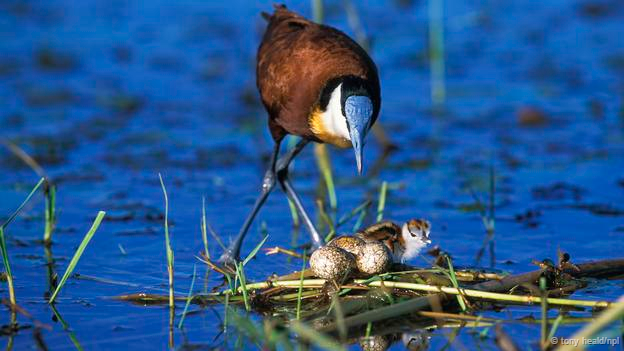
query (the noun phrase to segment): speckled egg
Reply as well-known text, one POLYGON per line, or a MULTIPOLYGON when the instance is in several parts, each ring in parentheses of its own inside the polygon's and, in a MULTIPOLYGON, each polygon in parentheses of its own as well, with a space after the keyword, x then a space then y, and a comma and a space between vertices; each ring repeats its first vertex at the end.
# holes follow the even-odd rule
POLYGON ((360 347, 361 345, 362 350, 367 351, 383 351, 387 350, 390 346, 390 342, 389 337, 378 335, 367 337, 361 337, 359 341, 360 347))
POLYGON ((324 246, 313 252, 310 258, 310 266, 313 272, 317 277, 329 280, 342 280, 349 276, 352 271, 356 269, 355 256, 348 252, 336 246, 324 246))
POLYGON ((356 258, 356 264, 359 271, 368 274, 378 274, 386 272, 389 269, 392 262, 392 256, 386 246, 380 242, 367 242, 362 248, 359 255, 356 258))
POLYGON ((357 237, 351 236, 338 236, 328 243, 329 246, 333 246, 338 247, 356 256, 360 254, 361 250, 365 244, 365 241, 357 237))

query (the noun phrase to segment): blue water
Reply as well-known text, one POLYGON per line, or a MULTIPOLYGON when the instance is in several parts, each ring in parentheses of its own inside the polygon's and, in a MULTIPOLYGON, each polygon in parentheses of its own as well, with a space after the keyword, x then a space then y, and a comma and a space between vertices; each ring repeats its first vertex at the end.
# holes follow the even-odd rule
MULTIPOLYGON (((143 2, 107 1, 7 1, 0 3, 0 134, 28 151, 58 183, 58 222, 52 249, 57 274, 61 274, 99 209, 108 215, 78 264, 77 273, 118 282, 113 284, 70 278, 56 306, 84 349, 167 348, 168 336, 168 308, 137 306, 111 299, 115 295, 139 292, 165 293, 167 280, 163 226, 164 202, 157 175, 161 172, 169 191, 171 230, 176 263, 176 291, 183 296, 188 290, 194 263, 199 265, 195 291, 214 288, 220 281, 215 273, 204 279, 205 268, 194 258, 203 249, 200 232, 201 202, 205 195, 208 221, 226 241, 237 232, 255 197, 272 144, 255 88, 255 53, 264 24, 258 12, 271 10, 270 3, 243 1, 157 1, 143 2)), ((399 221, 422 216, 433 222, 432 240, 454 256, 456 265, 472 266, 485 234, 478 212, 463 210, 474 203, 470 188, 486 201, 491 166, 496 176, 496 268, 511 272, 532 271, 531 259, 555 258, 558 247, 570 253, 575 262, 620 257, 624 231, 624 56, 624 5, 616 1, 557 1, 445 1, 446 99, 443 113, 435 113, 430 97, 427 2, 417 1, 373 1, 356 5, 365 29, 372 37, 372 53, 381 74, 383 104, 380 121, 397 147, 376 177, 357 177, 352 151, 331 150, 338 197, 338 216, 347 213, 368 198, 376 202, 382 180, 391 183, 384 216, 399 221), (518 121, 524 109, 543 111, 544 123, 529 127, 518 121), (529 211, 539 214, 529 221, 516 219, 529 211), (607 208, 611 214, 589 209, 607 208)), ((41 332, 50 349, 73 349, 73 343, 42 297, 48 288, 43 247, 33 241, 42 237, 44 199, 39 193, 6 232, 18 304, 51 329, 41 332)), ((39 178, 3 147, 0 152, 0 219, 10 215, 39 178)), ((268 200, 244 246, 247 253, 261 240, 260 223, 265 222, 269 237, 266 246, 291 246, 293 227, 285 197, 277 190, 268 200)), ((175 330, 175 347, 225 347, 215 314, 223 315, 223 307, 216 306, 187 316, 184 332, 175 330)), ((310 147, 297 158, 292 178, 308 209, 313 212, 319 177, 310 147)), ((300 268, 300 262, 260 253, 247 274, 249 280, 262 280, 272 273, 283 274, 300 268)), ((613 300, 624 293, 621 280, 576 293, 573 297, 613 300)), ((520 345, 535 347, 540 326, 511 324, 505 328, 520 345)), ((352 35, 342 1, 326 1, 326 21, 352 35)), ((454 347, 495 349, 491 331, 484 341, 464 329, 454 347)), ((539 313, 538 308, 516 307, 487 315, 510 319, 539 313)), ((34 348, 32 329, 22 330, 12 339, 14 349, 34 348)), ((382 154, 380 144, 370 137, 365 150, 365 170, 382 154)), ((447 331, 433 333, 430 349, 440 349, 447 341, 447 331)), ((309 17, 312 13, 308 2, 289 2, 289 7, 309 17)), ((562 336, 570 335, 579 326, 566 326, 559 329, 562 336)), ((218 255, 221 249, 211 240, 211 254, 218 255)), ((0 295, 7 297, 6 283, 1 283, 0 295)), ((0 323, 9 323, 8 313, 1 314, 0 323)), ((298 243, 307 242, 304 231, 298 235, 298 243)), ((375 215, 372 210, 365 223, 373 222, 375 215)), ((34 324, 20 316, 20 324, 34 324)))

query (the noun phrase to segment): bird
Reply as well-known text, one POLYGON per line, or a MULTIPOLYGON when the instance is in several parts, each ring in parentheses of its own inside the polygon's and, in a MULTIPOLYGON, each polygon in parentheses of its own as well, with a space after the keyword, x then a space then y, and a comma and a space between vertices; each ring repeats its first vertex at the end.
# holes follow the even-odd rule
POLYGON ((273 14, 262 13, 268 24, 257 53, 256 84, 268 116, 268 127, 274 143, 269 166, 263 177, 260 193, 238 234, 219 259, 221 263, 236 263, 239 259, 241 246, 250 225, 277 182, 295 206, 311 237, 313 249, 321 248, 325 243, 312 223, 288 176, 288 166, 309 142, 330 144, 342 148, 353 148, 358 174, 363 172, 363 149, 367 134, 377 119, 381 105, 380 82, 376 65, 364 49, 356 42, 340 30, 311 21, 287 9, 285 5, 275 5, 273 14), (300 137, 298 143, 279 157, 281 143, 288 134, 300 137))
POLYGON ((393 261, 396 263, 402 263, 415 257, 419 254, 424 247, 431 243, 429 236, 431 229, 431 224, 428 220, 422 219, 410 219, 400 226, 391 221, 384 221, 368 227, 356 233, 354 237, 361 239, 365 242, 378 241, 383 243, 393 255, 393 261))

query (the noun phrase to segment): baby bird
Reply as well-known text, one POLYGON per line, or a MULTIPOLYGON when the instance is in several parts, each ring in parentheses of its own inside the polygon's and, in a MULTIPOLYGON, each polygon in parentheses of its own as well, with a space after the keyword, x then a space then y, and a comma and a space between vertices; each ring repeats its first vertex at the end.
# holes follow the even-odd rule
POLYGON ((378 223, 366 228, 354 235, 367 242, 374 241, 382 242, 389 249, 393 256, 394 263, 402 263, 417 256, 423 248, 431 242, 429 238, 431 226, 429 221, 422 219, 411 219, 403 224, 401 227, 390 221, 386 221, 378 223))

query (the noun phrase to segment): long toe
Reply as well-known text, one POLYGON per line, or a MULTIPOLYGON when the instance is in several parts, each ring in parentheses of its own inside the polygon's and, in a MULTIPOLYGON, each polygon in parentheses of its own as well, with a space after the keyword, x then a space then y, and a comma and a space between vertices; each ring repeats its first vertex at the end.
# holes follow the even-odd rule
POLYGON ((238 263, 241 259, 235 255, 232 250, 227 249, 223 254, 222 254, 218 260, 218 263, 226 267, 233 268, 235 268, 238 263))

